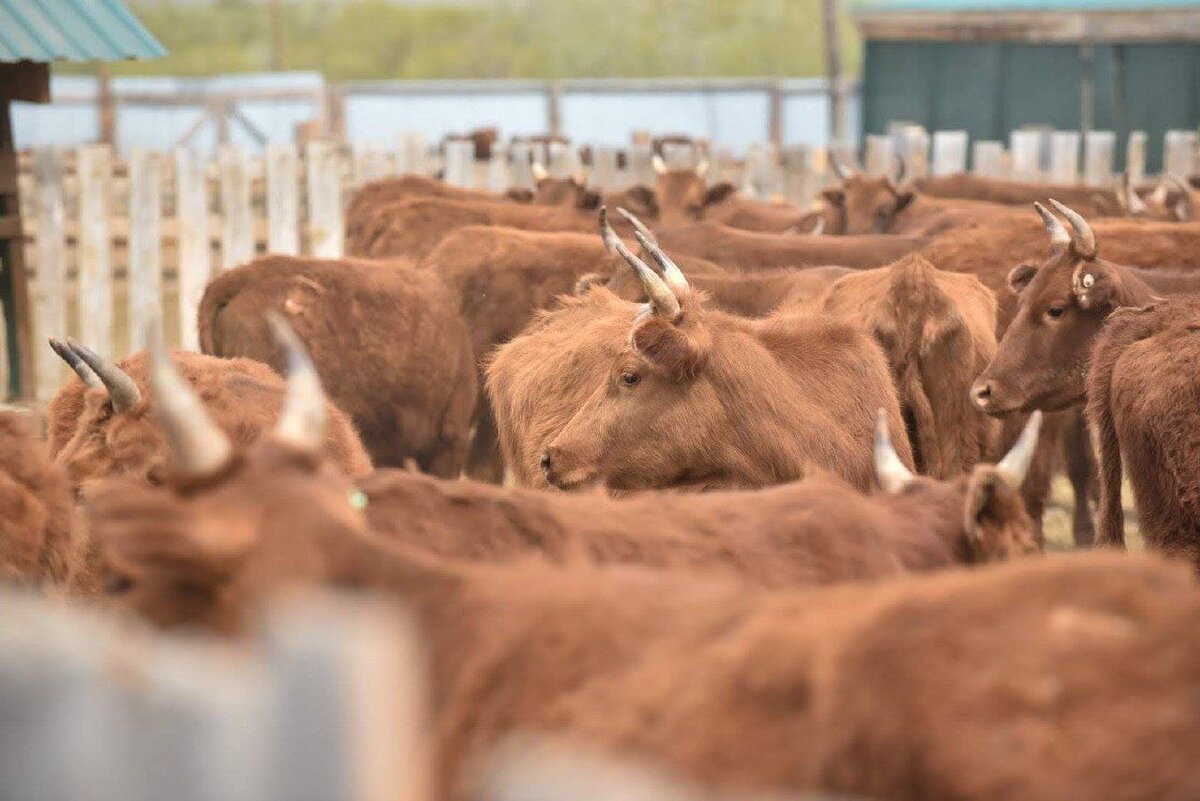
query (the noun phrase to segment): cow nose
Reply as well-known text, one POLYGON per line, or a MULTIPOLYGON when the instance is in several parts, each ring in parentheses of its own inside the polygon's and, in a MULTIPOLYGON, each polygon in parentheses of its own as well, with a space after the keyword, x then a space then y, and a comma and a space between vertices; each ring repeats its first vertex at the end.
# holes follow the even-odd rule
POLYGON ((986 409, 990 404, 992 399, 994 387, 991 381, 981 379, 976 381, 972 387, 971 392, 972 397, 976 405, 982 409, 986 409))

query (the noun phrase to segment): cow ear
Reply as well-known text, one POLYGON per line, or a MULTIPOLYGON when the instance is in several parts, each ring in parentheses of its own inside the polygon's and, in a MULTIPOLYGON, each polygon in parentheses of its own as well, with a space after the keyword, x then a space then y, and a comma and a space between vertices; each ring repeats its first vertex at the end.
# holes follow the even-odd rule
POLYGON ((1080 307, 1086 310, 1106 309, 1121 304, 1117 303, 1117 287, 1115 277, 1112 272, 1095 262, 1085 262, 1078 265, 1072 274, 1072 290, 1080 307))
POLYGON ((636 185, 624 191, 623 196, 622 207, 641 219, 652 219, 657 218, 659 212, 655 190, 645 185, 636 185))
POLYGON ((599 192, 592 190, 584 190, 579 193, 576 205, 576 207, 582 210, 595 210, 599 208, 602 202, 601 196, 599 192))
POLYGON ((695 324, 679 325, 652 314, 640 316, 633 329, 631 339, 636 351, 659 372, 671 380, 681 382, 692 378, 699 373, 705 363, 709 347, 707 332, 703 327, 695 324))
POLYGON ((726 200, 736 192, 736 188, 732 183, 725 181, 709 187, 705 195, 704 206, 717 204, 726 200))
POLYGON ((975 469, 968 482, 964 511, 964 527, 967 548, 976 560, 1039 550, 1032 522, 1026 512, 1019 488, 1011 486, 999 470, 991 466, 981 465, 975 469))
POLYGON ((834 206, 843 206, 845 202, 845 190, 839 186, 825 187, 821 192, 821 196, 829 203, 834 206))
POLYGON ((1039 268, 1035 265, 1026 263, 1017 266, 1011 270, 1007 277, 1007 283, 1009 288, 1013 293, 1018 295, 1025 289, 1036 274, 1039 268))
POLYGON ((534 198, 534 194, 532 190, 525 188, 512 187, 506 191, 505 196, 508 199, 518 203, 532 203, 534 198))

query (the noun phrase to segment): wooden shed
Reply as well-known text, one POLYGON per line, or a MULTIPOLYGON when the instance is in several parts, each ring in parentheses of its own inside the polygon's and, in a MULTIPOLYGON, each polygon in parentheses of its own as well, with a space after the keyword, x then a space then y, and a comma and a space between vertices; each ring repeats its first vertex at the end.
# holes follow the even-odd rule
POLYGON ((112 61, 163 56, 166 51, 118 0, 35 0, 19 0, 15 2, 0 2, 0 302, 4 311, 8 361, 11 366, 9 394, 18 398, 31 393, 32 342, 28 278, 23 259, 23 240, 19 211, 17 159, 13 140, 10 108, 12 101, 43 102, 50 101, 50 61, 112 61))
POLYGON ((1113 129, 1121 142, 1130 130, 1145 130, 1149 137, 1148 165, 1153 171, 1161 164, 1163 133, 1173 129, 1195 129, 1200 122, 1200 2, 1195 0, 863 0, 854 13, 864 39, 863 98, 863 133, 885 133, 890 120, 910 120, 934 129, 964 129, 975 139, 1006 139, 1011 130, 1027 125, 1045 125, 1064 130, 1113 129))

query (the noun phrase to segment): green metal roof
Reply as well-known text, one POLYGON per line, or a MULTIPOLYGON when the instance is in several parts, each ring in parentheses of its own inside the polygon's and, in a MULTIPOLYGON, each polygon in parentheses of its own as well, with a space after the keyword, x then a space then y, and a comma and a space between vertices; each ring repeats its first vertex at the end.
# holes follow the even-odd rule
POLYGON ((1200 0, 859 0, 853 5, 856 9, 866 12, 907 11, 939 11, 944 12, 965 11, 1135 11, 1158 9, 1200 8, 1200 0))
POLYGON ((165 55, 166 51, 153 35, 145 29, 119 0, 0 0, 0 62, 27 60, 41 62, 56 60, 86 61, 90 60, 113 61, 135 58, 152 58, 165 55))

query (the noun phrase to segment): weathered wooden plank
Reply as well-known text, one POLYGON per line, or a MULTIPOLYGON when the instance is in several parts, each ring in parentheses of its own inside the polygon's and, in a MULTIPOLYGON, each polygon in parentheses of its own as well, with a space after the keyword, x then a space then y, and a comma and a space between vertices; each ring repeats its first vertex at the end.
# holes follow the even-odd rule
POLYGON ((79 148, 77 172, 79 181, 79 239, 77 252, 79 291, 79 338, 98 353, 107 357, 113 356, 114 299, 111 254, 112 245, 110 224, 112 163, 111 150, 107 145, 88 145, 79 148))
POLYGON ((64 375, 62 361, 53 356, 43 344, 49 336, 63 336, 67 334, 66 305, 66 256, 64 226, 65 211, 62 185, 61 152, 51 148, 40 148, 35 153, 36 198, 35 203, 38 225, 35 303, 35 342, 41 345, 36 348, 35 395, 39 401, 48 401, 57 390, 64 375))
POLYGON ((474 187, 474 144, 469 141, 448 141, 444 143, 445 153, 445 163, 443 179, 449 185, 468 188, 474 187))
POLYGON ((1163 172, 1167 175, 1174 175, 1185 178, 1195 173, 1197 145, 1197 132, 1193 130, 1172 130, 1166 132, 1164 136, 1164 147, 1163 172))
POLYGON ((1116 134, 1112 131, 1091 130, 1086 132, 1084 139, 1084 180, 1090 185, 1107 187, 1112 185, 1116 145, 1116 134))
POLYGON ((592 153, 593 162, 590 177, 590 182, 592 186, 601 191, 613 191, 617 189, 621 178, 618 166, 616 151, 610 147, 594 147, 592 153))
POLYGON ((295 147, 289 143, 271 143, 266 149, 266 200, 268 227, 268 252, 294 255, 300 252, 299 221, 299 161, 295 147))
POLYGON ((968 151, 969 135, 966 130, 942 130, 934 132, 932 139, 932 174, 938 176, 952 175, 966 172, 968 151))
POLYGON ((423 132, 413 131, 405 131, 398 134, 396 156, 396 172, 401 175, 408 174, 429 175, 428 150, 426 140, 423 132))
MULTIPOLYGON (((1076 131, 1054 131, 1050 139, 1050 164, 1049 175, 1051 182, 1062 184, 1067 183, 1075 183, 1079 176, 1079 164, 1080 134, 1076 131)), ((1093 141, 1091 134, 1096 132, 1089 132, 1089 142, 1093 141)))
POLYGON ((250 260, 254 254, 251 219, 251 201, 249 164, 246 152, 238 146, 227 145, 221 148, 218 155, 219 184, 223 218, 221 256, 221 269, 229 269, 250 260))
POLYGON ((148 325, 161 323, 162 276, 160 219, 161 215, 161 159, 158 153, 141 149, 133 149, 130 159, 130 217, 131 221, 129 251, 129 334, 131 351, 142 350, 147 344, 148 325))
POLYGON ((180 348, 197 352, 200 348, 198 337, 197 313, 204 290, 212 272, 212 256, 210 244, 210 228, 208 214, 208 188, 204 166, 193 152, 187 149, 176 149, 175 154, 176 207, 176 228, 178 236, 178 271, 180 326, 180 348))
POLYGON ((510 185, 510 174, 507 150, 498 143, 493 146, 487 170, 486 183, 486 190, 500 194, 506 192, 510 185))
POLYGON ((1004 148, 1002 142, 981 140, 974 142, 972 160, 974 174, 986 177, 1001 177, 1005 176, 1004 157, 1004 148))
POLYGON ((355 142, 352 147, 353 153, 353 182, 355 186, 360 186, 365 183, 386 177, 394 172, 393 160, 383 147, 371 142, 355 142))
POLYGON ((1028 181, 1040 181, 1044 178, 1041 166, 1041 153, 1043 137, 1043 132, 1036 130, 1018 130, 1010 133, 1010 174, 1013 179, 1028 181))
POLYGON ((343 254, 344 226, 339 153, 337 143, 323 140, 309 143, 307 147, 306 181, 308 205, 308 228, 309 254, 325 258, 337 258, 343 254))
POLYGON ((1146 178, 1146 157, 1148 138, 1146 131, 1137 130, 1131 132, 1127 143, 1126 160, 1126 167, 1125 171, 1132 185, 1140 185, 1146 178))

